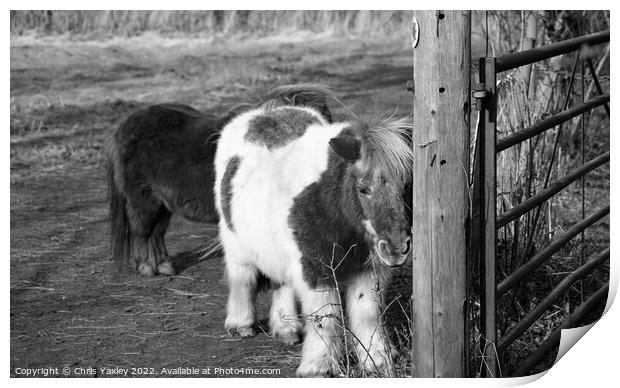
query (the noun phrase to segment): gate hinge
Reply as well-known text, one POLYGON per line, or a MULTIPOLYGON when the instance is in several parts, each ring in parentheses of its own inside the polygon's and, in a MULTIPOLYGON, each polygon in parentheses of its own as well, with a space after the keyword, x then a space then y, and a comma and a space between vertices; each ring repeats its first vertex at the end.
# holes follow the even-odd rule
POLYGON ((491 92, 485 88, 485 84, 483 83, 476 83, 473 91, 472 92, 472 97, 476 100, 475 105, 476 110, 480 111, 482 108, 482 100, 489 96, 490 96, 491 92))

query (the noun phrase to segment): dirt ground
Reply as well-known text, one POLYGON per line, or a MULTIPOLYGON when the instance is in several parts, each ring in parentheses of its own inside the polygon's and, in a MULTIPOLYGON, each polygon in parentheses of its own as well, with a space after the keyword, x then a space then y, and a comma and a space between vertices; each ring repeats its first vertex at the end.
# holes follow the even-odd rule
MULTIPOLYGON (((320 82, 332 86, 343 103, 355 112, 374 115, 411 112, 410 97, 403 87, 411 75, 410 56, 405 37, 395 37, 393 42, 366 42, 354 39, 333 39, 294 34, 288 37, 228 42, 196 38, 164 39, 155 36, 99 41, 25 36, 11 39, 10 276, 10 356, 11 376, 17 376, 16 368, 60 368, 70 367, 70 375, 107 376, 101 369, 91 373, 86 368, 137 368, 129 375, 162 375, 162 368, 275 368, 279 371, 266 376, 292 376, 300 360, 300 345, 285 346, 263 333, 250 339, 231 338, 223 328, 227 293, 221 257, 202 258, 198 251, 216 234, 216 226, 193 223, 174 217, 166 239, 178 276, 147 278, 114 272, 109 256, 104 148, 105 139, 124 117, 147 104, 175 101, 218 114, 239 103, 249 101, 254 89, 295 82, 320 82)), ((392 310, 391 329, 402 350, 407 348, 406 321, 397 302, 392 310)), ((396 279, 390 295, 407 306, 407 268, 396 279)), ((268 296, 260 297, 259 319, 267 332, 268 296)), ((399 362, 403 376, 410 364, 406 353, 399 362)), ((336 118, 343 117, 346 108, 332 103, 336 118)), ((230 376, 236 372, 211 370, 209 376, 230 376)), ((180 376, 185 374, 177 369, 170 374, 180 376)))

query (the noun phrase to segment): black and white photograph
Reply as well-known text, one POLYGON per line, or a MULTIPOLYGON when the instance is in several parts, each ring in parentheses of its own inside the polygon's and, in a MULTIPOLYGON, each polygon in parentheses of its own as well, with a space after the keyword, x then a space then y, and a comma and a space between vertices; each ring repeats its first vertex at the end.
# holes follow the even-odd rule
POLYGON ((10 370, 10 378, 309 378, 510 378, 545 374, 566 351, 566 331, 596 323, 604 314, 610 291, 610 26, 610 10, 65 10, 10 10, 10 370))

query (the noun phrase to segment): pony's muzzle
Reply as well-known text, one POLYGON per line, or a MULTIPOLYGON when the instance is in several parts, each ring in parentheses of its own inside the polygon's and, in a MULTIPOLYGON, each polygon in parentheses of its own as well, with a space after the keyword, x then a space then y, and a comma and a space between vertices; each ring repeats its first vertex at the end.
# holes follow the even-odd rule
POLYGON ((411 239, 408 237, 399 250, 391 250, 388 241, 384 240, 378 241, 376 247, 377 253, 382 263, 387 266, 391 267, 395 267, 403 265, 406 261, 408 257, 411 250, 411 239))

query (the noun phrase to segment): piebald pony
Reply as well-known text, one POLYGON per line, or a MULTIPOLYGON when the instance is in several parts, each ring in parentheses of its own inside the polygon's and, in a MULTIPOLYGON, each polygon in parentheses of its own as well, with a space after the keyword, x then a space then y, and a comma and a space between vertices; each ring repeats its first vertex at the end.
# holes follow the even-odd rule
POLYGON ((281 102, 270 102, 240 114, 223 127, 218 143, 215 158, 215 204, 219 217, 219 237, 225 254, 226 270, 230 289, 225 328, 242 336, 254 335, 256 291, 261 279, 267 277, 275 287, 270 315, 271 334, 287 343, 297 343, 304 321, 305 331, 301 364, 296 373, 301 376, 338 375, 342 350, 342 321, 340 289, 346 292, 347 317, 360 362, 367 371, 388 369, 391 364, 389 340, 381 327, 381 290, 389 280, 391 268, 403 264, 410 254, 412 155, 410 122, 405 119, 389 119, 373 122, 357 120, 332 123, 314 106, 295 106, 281 102), (301 315, 297 309, 297 302, 301 303, 301 315))

